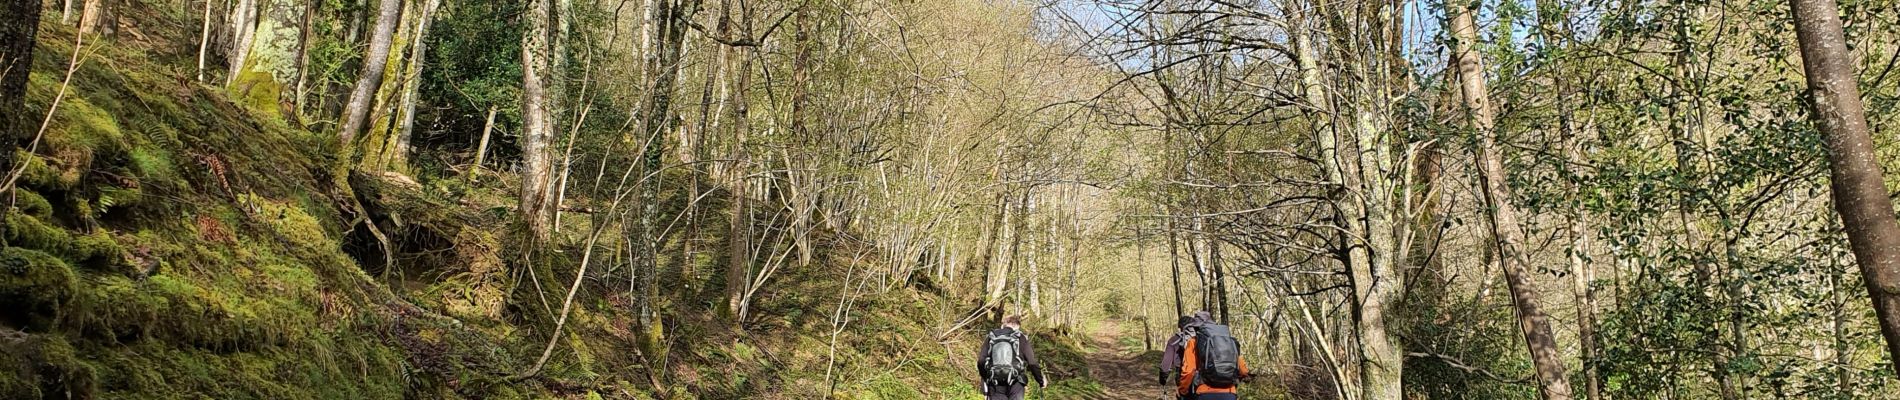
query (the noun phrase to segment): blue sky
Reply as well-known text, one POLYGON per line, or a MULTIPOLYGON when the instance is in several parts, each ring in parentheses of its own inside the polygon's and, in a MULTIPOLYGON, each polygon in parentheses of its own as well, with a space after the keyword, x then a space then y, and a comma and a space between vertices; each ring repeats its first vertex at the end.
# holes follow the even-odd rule
MULTIPOLYGON (((1435 71, 1443 67, 1442 52, 1435 37, 1439 34, 1441 21, 1436 9, 1441 3, 1429 0, 1407 0, 1403 10, 1406 27, 1405 54, 1420 68, 1427 71, 1435 71)), ((1094 34, 1118 31, 1117 21, 1132 18, 1135 11, 1103 1, 1091 0, 1036 0, 1045 4, 1044 13, 1061 12, 1082 26, 1085 31, 1094 34)), ((1496 18, 1492 6, 1488 6, 1479 12, 1480 25, 1485 27, 1494 26, 1496 18)), ((1127 57, 1116 61, 1124 67, 1133 70, 1143 69, 1148 63, 1138 57, 1127 57)), ((1513 28, 1512 35, 1521 42, 1530 33, 1525 29, 1513 28)), ((1533 0, 1512 0, 1527 8, 1533 8, 1533 0)), ((1054 19, 1042 18, 1046 23, 1054 19)), ((1485 33, 1492 32, 1486 28, 1485 33)))

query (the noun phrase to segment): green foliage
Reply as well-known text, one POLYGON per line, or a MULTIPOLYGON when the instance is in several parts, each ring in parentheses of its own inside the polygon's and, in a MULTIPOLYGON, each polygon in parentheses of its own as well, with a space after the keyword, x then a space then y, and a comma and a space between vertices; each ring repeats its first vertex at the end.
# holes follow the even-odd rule
MULTIPOLYGON (((523 28, 517 17, 525 6, 526 2, 479 2, 460 4, 444 4, 428 38, 429 49, 419 92, 418 121, 433 121, 426 127, 419 125, 413 141, 418 148, 467 152, 472 156, 483 130, 487 110, 492 107, 498 110, 489 158, 491 163, 512 159, 516 148, 512 134, 519 125, 521 68, 520 40, 523 28)), ((441 171, 443 166, 435 165, 430 158, 416 157, 416 161, 426 170, 441 171)), ((593 5, 579 7, 591 10, 593 5)))
MULTIPOLYGON (((1524 352, 1521 338, 1511 309, 1486 303, 1483 299, 1449 296, 1443 282, 1433 280, 1419 283, 1402 309, 1401 318, 1394 326, 1403 347, 1408 351, 1455 356, 1458 362, 1510 377, 1531 375, 1530 361, 1524 352)), ((1502 382, 1460 368, 1440 359, 1425 357, 1407 357, 1402 373, 1406 392, 1426 398, 1454 398, 1527 399, 1536 398, 1536 388, 1511 382, 1502 382)))

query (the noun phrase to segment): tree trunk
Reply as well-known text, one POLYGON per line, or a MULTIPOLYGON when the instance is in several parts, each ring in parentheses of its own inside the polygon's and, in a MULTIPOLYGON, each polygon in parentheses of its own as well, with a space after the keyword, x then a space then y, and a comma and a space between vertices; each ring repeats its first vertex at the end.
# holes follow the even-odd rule
POLYGON ((415 111, 419 89, 421 83, 427 48, 427 35, 435 12, 442 0, 429 0, 426 6, 422 9, 414 36, 409 39, 412 49, 401 95, 401 120, 398 133, 394 141, 393 148, 385 153, 385 167, 404 168, 407 164, 407 158, 414 127, 415 111))
POLYGON ((300 0, 247 0, 248 11, 240 14, 249 21, 233 27, 240 29, 241 44, 236 53, 243 58, 229 60, 232 69, 226 80, 229 91, 235 97, 246 100, 246 104, 261 111, 276 111, 290 119, 295 116, 292 98, 294 92, 286 91, 297 79, 303 15, 309 14, 300 0))
MULTIPOLYGON (((662 171, 667 134, 673 127, 672 99, 681 67, 681 56, 687 21, 686 11, 697 7, 691 3, 698 0, 662 0, 663 7, 657 15, 663 18, 659 54, 656 66, 659 71, 648 94, 650 98, 644 111, 646 132, 643 159, 644 184, 640 188, 642 208, 640 218, 642 253, 639 260, 645 280, 642 292, 643 300, 641 322, 643 326, 656 326, 658 311, 650 306, 658 296, 658 251, 661 244, 659 234, 659 207, 662 171)), ((743 295, 739 317, 735 322, 743 323, 743 295)), ((649 328, 650 334, 656 330, 649 328)))
POLYGON ((1023 274, 1016 272, 1018 263, 1022 261, 1022 246, 1028 225, 1026 221, 1030 216, 1030 200, 1033 190, 1024 189, 1015 203, 1015 211, 1010 214, 1006 226, 1009 239, 1008 261, 1000 274, 1000 283, 995 292, 995 297, 1000 297, 1007 294, 1013 294, 1016 308, 1008 313, 1020 315, 1025 304, 1023 297, 1025 284, 1023 274), (1013 276, 1016 280, 1015 289, 1010 289, 1009 281, 1013 276))
MULTIPOLYGON (((1331 200, 1336 208, 1335 222, 1347 231, 1335 237, 1341 252, 1338 256, 1347 269, 1352 287, 1353 328, 1358 334, 1357 346, 1360 384, 1358 398, 1365 400, 1403 400, 1402 371, 1404 358, 1402 348, 1387 327, 1386 315, 1398 300, 1404 287, 1403 278, 1393 265, 1398 255, 1391 227, 1393 220, 1377 209, 1383 204, 1335 194, 1331 200)), ((1370 120, 1343 127, 1321 70, 1325 64, 1320 58, 1320 48, 1303 25, 1317 21, 1326 12, 1322 7, 1311 10, 1294 15, 1292 37, 1303 100, 1315 108, 1310 113, 1318 122, 1315 131, 1325 181, 1345 187, 1367 190, 1379 187, 1379 183, 1362 175, 1358 166, 1364 144, 1350 139, 1356 136, 1376 139, 1379 127, 1370 120)), ((1365 198, 1382 199, 1375 193, 1365 193, 1365 198)), ((1340 378, 1342 390, 1349 386, 1340 378)))
MULTIPOLYGON (((552 122, 547 116, 545 85, 541 77, 547 68, 547 0, 532 0, 524 15, 528 28, 524 33, 523 47, 524 93, 524 125, 543 123, 547 126, 528 126, 523 133, 523 154, 529 171, 536 171, 533 158, 541 158, 540 162, 546 163, 545 156, 534 154, 544 150, 546 137, 533 135, 551 135, 552 122)), ((399 0, 380 0, 379 10, 372 30, 368 50, 364 57, 363 69, 347 101, 343 124, 339 128, 339 139, 347 149, 367 123, 371 104, 382 83, 403 1, 399 0)), ((524 207, 523 211, 539 211, 540 204, 538 199, 534 209, 524 207)))
MULTIPOLYGON (((1005 197, 999 192, 990 203, 994 211, 990 215, 986 223, 979 223, 979 228, 982 238, 980 255, 973 260, 982 267, 980 291, 978 297, 987 300, 988 287, 1001 232, 1001 228, 1006 214, 1005 197)), ((992 177, 995 171, 1001 168, 993 168, 992 177)))
MULTIPOLYGON (((794 55, 791 78, 791 120, 789 126, 796 143, 801 143, 811 148, 821 149, 818 138, 813 137, 807 122, 810 118, 810 78, 812 66, 813 41, 811 33, 813 1, 807 0, 800 3, 794 12, 794 55)), ((814 164, 788 172, 789 176, 805 175, 804 179, 790 179, 787 183, 794 186, 792 231, 795 245, 801 265, 809 265, 813 252, 810 236, 818 201, 817 174, 812 172, 802 172, 816 169, 814 164)), ((813 157, 803 157, 789 162, 813 164, 813 157)))
POLYGON ((110 35, 115 27, 107 22, 114 19, 110 14, 111 10, 107 6, 104 0, 86 0, 82 7, 81 20, 78 27, 79 33, 95 33, 95 30, 104 35, 110 35))
POLYGON ((296 56, 294 65, 295 75, 292 92, 294 113, 301 122, 306 103, 308 74, 308 66, 310 59, 310 37, 312 33, 314 18, 320 13, 323 0, 311 0, 305 2, 302 9, 298 33, 296 56))
MULTIPOLYGON (((1053 242, 1055 225, 1052 220, 1049 225, 1048 242, 1038 240, 1032 244, 1027 256, 1019 257, 1027 264, 1028 270, 1026 275, 1027 305, 1032 315, 1041 318, 1045 315, 1043 307, 1043 293, 1040 283, 1040 260, 1048 244, 1053 242)), ((1022 215, 1027 216, 1037 215, 1035 209, 1038 205, 1034 203, 1026 203, 1022 215)), ((1029 222, 1021 222, 1026 228, 1029 222)), ((1018 237, 1027 236, 1026 231, 1018 237)))
MULTIPOLYGON (((1826 137, 1834 206, 1841 218, 1892 359, 1900 360, 1900 221, 1896 221, 1893 203, 1883 183, 1884 171, 1878 161, 1854 71, 1855 65, 1844 37, 1837 4, 1834 0, 1791 0, 1794 19, 1813 109, 1811 118, 1826 137)), ((1888 363, 1899 373, 1900 363, 1888 363)))
MULTIPOLYGON (((555 128, 544 74, 549 68, 549 14, 551 10, 550 0, 531 0, 523 18, 526 26, 522 43, 523 97, 521 148, 523 158, 521 172, 522 179, 519 212, 524 220, 524 225, 533 240, 543 244, 549 239, 551 215, 549 208, 551 201, 548 191, 552 168, 548 146, 555 128)), ((352 94, 350 117, 353 125, 362 123, 360 115, 366 113, 366 109, 359 110, 359 102, 365 106, 376 82, 369 82, 369 75, 376 75, 380 79, 380 65, 374 71, 366 71, 365 79, 359 80, 356 94, 352 94)), ((376 35, 386 39, 390 28, 379 18, 376 35)), ((345 142, 355 129, 346 128, 345 142)), ((382 51, 386 57, 388 44, 384 39, 382 51)), ((371 61, 381 64, 378 60, 387 58, 372 56, 371 61)), ((385 8, 390 8, 387 4, 398 0, 384 0, 385 8)))
MULTIPOLYGON (((1576 297, 1578 337, 1580 344, 1580 363, 1585 376, 1586 399, 1600 399, 1602 395, 1601 379, 1595 365, 1598 361, 1595 312, 1596 308, 1594 283, 1595 277, 1589 256, 1593 243, 1593 235, 1582 217, 1573 217, 1570 228, 1572 243, 1569 257, 1574 296, 1576 297)), ((1569 150, 1572 163, 1580 165, 1585 161, 1582 155, 1582 146, 1573 138, 1569 150)))
MULTIPOLYGON (((714 101, 724 101, 723 97, 715 98, 715 94, 723 94, 728 88, 729 72, 732 54, 731 46, 720 46, 711 67, 706 68, 700 100, 699 119, 694 130, 684 131, 680 139, 681 151, 678 156, 683 164, 692 164, 687 199, 699 199, 706 189, 704 181, 714 171, 699 164, 709 159, 707 142, 713 137, 710 130, 717 129, 716 114, 725 112, 723 107, 717 110, 713 108, 714 101)), ((686 223, 681 253, 688 260, 693 260, 699 252, 700 220, 701 210, 697 201, 689 201, 684 218, 686 223)), ((696 284, 699 278, 693 261, 680 264, 678 275, 688 285, 696 284)), ((716 34, 725 37, 731 33, 722 11, 716 34)), ((730 0, 721 0, 722 10, 730 0)))
POLYGON ((1187 315, 1184 304, 1180 278, 1181 274, 1181 268, 1178 232, 1174 219, 1170 216, 1168 222, 1168 231, 1169 257, 1171 265, 1171 278, 1175 316, 1182 316, 1187 315))
POLYGON ((204 71, 206 67, 212 23, 212 6, 216 0, 204 0, 203 14, 201 24, 201 34, 198 53, 196 79, 202 82, 204 79, 204 71))
MULTIPOLYGON (((242 72, 251 49, 251 41, 255 33, 257 10, 258 6, 256 0, 237 0, 235 7, 230 11, 231 47, 228 51, 226 84, 234 82, 242 72)), ((92 14, 92 9, 96 0, 86 0, 87 15, 92 14)), ((84 16, 81 23, 83 31, 89 24, 90 16, 84 16)))
POLYGON ((1462 94, 1473 128, 1478 136, 1478 159, 1484 204, 1488 209, 1488 222, 1517 315, 1518 323, 1528 345, 1540 389, 1545 399, 1565 400, 1572 397, 1565 369, 1547 316, 1537 303, 1538 292, 1528 270, 1529 258, 1524 249, 1524 235, 1518 222, 1517 210, 1511 202, 1511 191, 1505 180, 1503 160, 1494 127, 1495 113, 1491 106, 1479 54, 1474 49, 1478 35, 1471 8, 1460 5, 1450 5, 1449 28, 1456 41, 1454 53, 1462 94))
POLYGON ((477 150, 472 163, 466 173, 471 179, 479 174, 483 166, 494 127, 495 117, 499 108, 491 105, 486 115, 483 129, 478 144, 477 150))
POLYGON ((14 157, 22 142, 36 126, 32 126, 32 119, 26 114, 24 101, 35 47, 42 4, 41 0, 6 0, 0 9, 0 19, 14 22, 0 23, 0 110, 8 110, 0 114, 0 171, 13 171, 15 162, 14 157))
MULTIPOLYGON (((1194 217, 1192 227, 1193 231, 1187 235, 1185 239, 1189 260, 1193 265, 1197 280, 1200 298, 1195 311, 1208 311, 1213 309, 1212 302, 1212 291, 1210 285, 1210 278, 1204 251, 1206 247, 1203 242, 1206 229, 1203 217, 1194 217)), ((1193 179, 1191 174, 1189 179, 1193 179)))
MULTIPOLYGON (((730 58, 728 73, 733 83, 726 100, 732 129, 732 141, 730 145, 730 165, 727 169, 730 211, 729 228, 727 233, 728 255, 726 278, 727 310, 731 315, 737 315, 744 294, 752 259, 750 239, 752 225, 748 198, 749 180, 747 171, 750 159, 747 143, 750 131, 748 96, 753 54, 749 48, 730 58)), ((752 16, 750 8, 741 2, 738 21, 733 20, 732 0, 724 0, 721 6, 720 30, 725 37, 731 37, 734 31, 750 39, 752 33, 752 16)))
POLYGON ((1211 240, 1207 243, 1209 256, 1209 263, 1212 270, 1216 311, 1220 322, 1224 324, 1232 324, 1229 306, 1229 295, 1226 283, 1227 278, 1221 251, 1221 242, 1217 240, 1211 240))
POLYGON ((1139 317, 1142 323, 1144 352, 1152 351, 1155 337, 1152 332, 1152 319, 1149 314, 1150 308, 1150 302, 1148 282, 1146 274, 1146 241, 1140 224, 1136 224, 1134 237, 1137 256, 1136 262, 1138 283, 1137 289, 1140 305, 1139 317))

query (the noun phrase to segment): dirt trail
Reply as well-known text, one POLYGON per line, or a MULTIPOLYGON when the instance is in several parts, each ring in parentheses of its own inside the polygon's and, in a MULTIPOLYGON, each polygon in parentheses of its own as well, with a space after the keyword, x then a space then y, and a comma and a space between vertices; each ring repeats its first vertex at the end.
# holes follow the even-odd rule
POLYGON ((1103 400, 1148 400, 1173 399, 1168 388, 1157 384, 1155 365, 1139 359, 1141 349, 1127 349, 1117 341, 1129 335, 1139 335, 1139 332, 1125 332, 1119 322, 1108 321, 1089 337, 1087 365, 1091 373, 1105 388, 1103 400))

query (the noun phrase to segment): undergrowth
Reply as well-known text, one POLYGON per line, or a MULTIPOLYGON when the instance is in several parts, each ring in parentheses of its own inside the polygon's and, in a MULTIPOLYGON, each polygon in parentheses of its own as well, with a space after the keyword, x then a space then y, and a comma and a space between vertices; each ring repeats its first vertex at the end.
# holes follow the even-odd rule
MULTIPOLYGON (((406 177, 338 170, 334 139, 305 129, 253 86, 240 91, 190 79, 196 27, 169 2, 135 0, 119 10, 139 26, 89 44, 38 146, 15 154, 24 171, 0 220, 0 370, 0 398, 383 399, 406 398, 803 398, 902 399, 977 398, 970 359, 979 331, 974 328, 938 342, 939 329, 957 316, 951 299, 906 287, 870 296, 843 271, 876 262, 835 255, 862 253, 843 240, 826 247, 812 265, 789 267, 767 283, 746 322, 721 316, 723 250, 709 245, 689 259, 675 259, 682 241, 670 241, 663 260, 669 283, 654 300, 665 343, 645 343, 634 319, 642 300, 627 290, 626 268, 610 264, 593 269, 545 372, 519 378, 550 335, 551 313, 532 297, 560 298, 576 267, 591 216, 571 215, 552 250, 527 263, 508 237, 509 179, 468 183, 453 177, 406 177), (385 234, 388 245, 368 232, 372 224, 385 234), (533 279, 540 291, 515 292, 533 279)), ((44 116, 59 91, 75 31, 45 18, 24 113, 44 116)), ((1035 337, 1056 380, 1044 398, 1084 398, 1103 392, 1086 374, 1078 342, 1045 334, 1035 337)), ((666 201, 675 212, 687 202, 680 188, 668 187, 666 201)), ((699 243, 724 243, 722 232, 700 232, 699 243)), ((717 197, 704 200, 706 210, 724 210, 717 197)), ((707 226, 728 217, 706 211, 707 226)))

